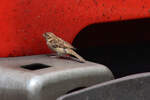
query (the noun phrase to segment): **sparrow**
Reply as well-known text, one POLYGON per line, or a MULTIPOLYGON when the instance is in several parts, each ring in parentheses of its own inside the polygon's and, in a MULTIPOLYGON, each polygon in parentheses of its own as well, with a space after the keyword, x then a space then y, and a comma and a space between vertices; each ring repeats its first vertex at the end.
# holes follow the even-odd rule
POLYGON ((50 49, 55 52, 56 52, 58 56, 71 55, 79 59, 80 62, 85 62, 85 59, 83 58, 74 51, 75 49, 75 47, 74 47, 69 43, 66 41, 65 41, 59 37, 54 34, 55 33, 49 32, 47 32, 43 34, 44 39, 45 38, 47 45, 49 48, 50 49))

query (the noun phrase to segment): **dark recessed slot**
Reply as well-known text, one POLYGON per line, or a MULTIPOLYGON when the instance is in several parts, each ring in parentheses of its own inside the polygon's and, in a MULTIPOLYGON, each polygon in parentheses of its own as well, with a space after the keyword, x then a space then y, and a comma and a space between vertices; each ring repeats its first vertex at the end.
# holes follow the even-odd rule
POLYGON ((32 63, 34 64, 25 65, 21 66, 22 68, 30 70, 37 70, 46 68, 51 67, 53 66, 44 65, 46 64, 36 63, 32 63))
POLYGON ((87 88, 85 87, 80 87, 73 89, 67 92, 66 94, 68 94, 82 89, 87 88))

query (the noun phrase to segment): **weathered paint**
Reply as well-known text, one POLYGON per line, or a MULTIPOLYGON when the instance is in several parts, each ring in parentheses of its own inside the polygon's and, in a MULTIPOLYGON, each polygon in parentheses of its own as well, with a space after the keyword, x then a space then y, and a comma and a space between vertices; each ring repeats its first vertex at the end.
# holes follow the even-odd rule
POLYGON ((80 30, 87 26, 87 25, 95 23, 112 21, 132 19, 150 17, 150 1, 148 0, 93 0, 1 0, 0 7, 0 57, 16 56, 20 56, 38 54, 48 53, 49 51, 42 36, 43 33, 49 31, 53 32, 67 41, 72 42, 73 40, 80 30))

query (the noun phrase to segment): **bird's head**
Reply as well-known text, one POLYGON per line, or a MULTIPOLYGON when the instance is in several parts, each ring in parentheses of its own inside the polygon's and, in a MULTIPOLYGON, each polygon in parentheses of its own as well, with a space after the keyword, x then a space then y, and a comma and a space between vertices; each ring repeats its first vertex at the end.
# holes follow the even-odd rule
POLYGON ((47 32, 43 34, 43 36, 45 39, 49 39, 55 37, 55 34, 51 32, 47 32))

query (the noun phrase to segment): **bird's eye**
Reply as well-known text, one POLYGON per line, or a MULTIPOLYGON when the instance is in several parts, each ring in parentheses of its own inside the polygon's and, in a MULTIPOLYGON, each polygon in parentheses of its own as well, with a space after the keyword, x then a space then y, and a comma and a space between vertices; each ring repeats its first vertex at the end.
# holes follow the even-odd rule
POLYGON ((52 37, 48 36, 47 39, 50 39, 52 37))

